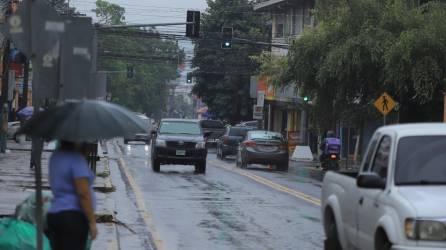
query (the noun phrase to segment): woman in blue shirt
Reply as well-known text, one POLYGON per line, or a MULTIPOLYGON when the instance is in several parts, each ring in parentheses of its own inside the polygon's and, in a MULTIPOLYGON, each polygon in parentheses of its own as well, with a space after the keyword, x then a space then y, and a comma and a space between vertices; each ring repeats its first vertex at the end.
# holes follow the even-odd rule
POLYGON ((50 240, 53 250, 85 250, 89 232, 93 241, 97 235, 96 220, 94 212, 96 205, 96 200, 93 188, 94 175, 88 166, 87 160, 82 153, 82 146, 78 144, 62 141, 58 150, 54 152, 49 161, 49 177, 50 187, 54 197, 47 216, 49 235, 50 240))

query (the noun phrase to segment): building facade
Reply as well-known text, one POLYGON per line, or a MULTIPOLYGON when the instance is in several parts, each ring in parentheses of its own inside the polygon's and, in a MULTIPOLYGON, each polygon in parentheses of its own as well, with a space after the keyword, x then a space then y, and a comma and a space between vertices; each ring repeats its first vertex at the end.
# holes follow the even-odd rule
MULTIPOLYGON (((265 128, 274 131, 281 132, 287 135, 289 141, 298 144, 308 144, 307 121, 307 116, 303 100, 299 95, 299 90, 294 84, 281 88, 274 88, 268 81, 268 77, 261 79, 257 78, 257 91, 265 91, 265 128)), ((306 27, 310 27, 314 25, 314 18, 311 14, 315 4, 315 0, 258 0, 254 8, 256 12, 263 13, 271 16, 272 34, 271 41, 274 46, 271 46, 271 52, 273 56, 287 56, 288 52, 287 46, 291 44, 293 40, 298 39, 306 27)))

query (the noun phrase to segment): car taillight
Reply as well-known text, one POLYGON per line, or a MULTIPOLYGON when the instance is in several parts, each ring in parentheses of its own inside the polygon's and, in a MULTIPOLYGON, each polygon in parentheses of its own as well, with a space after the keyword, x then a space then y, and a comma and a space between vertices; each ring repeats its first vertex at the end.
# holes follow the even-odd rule
POLYGON ((250 147, 255 147, 256 146, 256 142, 254 141, 245 141, 244 144, 245 146, 250 147))
POLYGON ((336 159, 337 157, 337 155, 333 154, 329 157, 332 159, 336 159))

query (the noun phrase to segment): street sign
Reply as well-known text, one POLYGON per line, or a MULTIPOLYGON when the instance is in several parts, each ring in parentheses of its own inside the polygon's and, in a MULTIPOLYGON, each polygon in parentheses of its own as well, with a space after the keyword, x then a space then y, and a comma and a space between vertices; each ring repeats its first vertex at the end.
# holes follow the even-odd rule
POLYGON ((81 99, 89 96, 89 92, 92 88, 91 86, 94 75, 97 72, 92 72, 92 64, 94 60, 93 56, 94 32, 91 18, 87 17, 76 17, 71 16, 63 18, 66 20, 65 34, 62 41, 63 46, 61 48, 61 83, 60 98, 65 99, 81 99))
POLYGON ((387 115, 395 108, 396 104, 392 97, 385 92, 374 102, 374 106, 385 116, 387 115))
POLYGON ((264 105, 265 95, 265 91, 258 91, 257 98, 257 106, 261 106, 262 108, 264 105))
POLYGON ((253 119, 256 120, 263 120, 263 106, 254 105, 253 110, 253 119))

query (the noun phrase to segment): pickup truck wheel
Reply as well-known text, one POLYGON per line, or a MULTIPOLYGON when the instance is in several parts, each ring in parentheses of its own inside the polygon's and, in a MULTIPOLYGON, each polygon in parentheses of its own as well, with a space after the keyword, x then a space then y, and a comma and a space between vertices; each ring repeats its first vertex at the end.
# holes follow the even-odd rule
POLYGON ((152 160, 152 170, 155 172, 160 172, 160 162, 156 160, 152 160))
POLYGON ((324 249, 327 250, 342 250, 342 248, 339 240, 337 226, 336 227, 336 222, 332 213, 333 212, 329 212, 326 219, 328 224, 326 230, 327 238, 324 243, 324 249))
POLYGON ((389 250, 392 248, 392 244, 388 238, 387 234, 381 229, 379 229, 375 238, 375 249, 378 250, 389 250))

